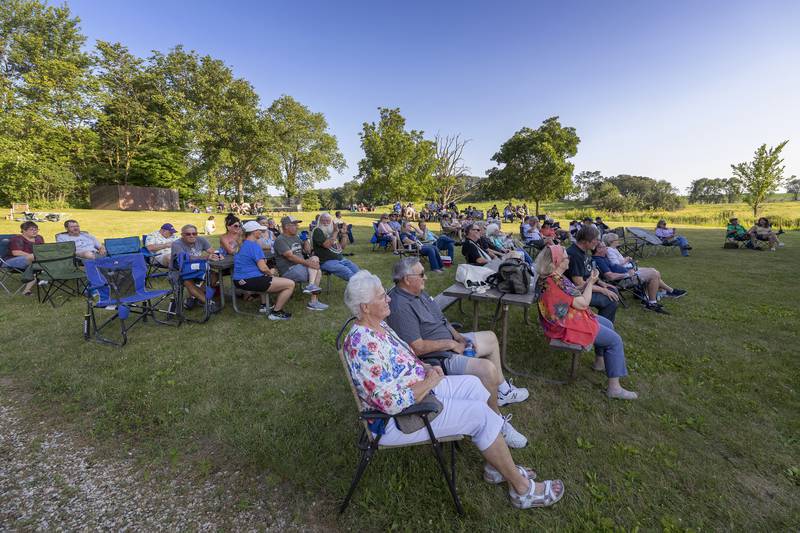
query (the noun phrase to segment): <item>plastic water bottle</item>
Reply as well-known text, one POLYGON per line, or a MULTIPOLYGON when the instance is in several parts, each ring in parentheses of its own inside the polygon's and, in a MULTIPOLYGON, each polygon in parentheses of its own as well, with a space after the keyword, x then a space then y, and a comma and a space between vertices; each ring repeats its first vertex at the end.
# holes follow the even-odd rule
POLYGON ((469 357, 475 357, 476 353, 476 352, 472 343, 468 342, 464 351, 463 350, 463 355, 469 357))
POLYGON ((666 295, 666 291, 662 290, 659 290, 657 293, 657 301, 659 301, 666 295))

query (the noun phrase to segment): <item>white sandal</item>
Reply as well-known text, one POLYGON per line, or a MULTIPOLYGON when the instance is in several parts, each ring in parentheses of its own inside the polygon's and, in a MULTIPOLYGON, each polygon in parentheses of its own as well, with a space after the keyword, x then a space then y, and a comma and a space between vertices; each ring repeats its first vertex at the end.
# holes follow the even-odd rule
MULTIPOLYGON (((499 484, 506 481, 503 475, 487 462, 484 467, 484 472, 483 477, 486 482, 492 484, 499 484)), ((530 480, 534 480, 537 476, 537 473, 533 470, 521 465, 516 465, 521 474, 530 480)))
POLYGON ((565 492, 564 483, 560 480, 548 480, 543 482, 545 487, 543 494, 535 494, 536 483, 532 480, 527 494, 517 494, 513 487, 509 487, 509 495, 512 505, 517 508, 523 509, 545 507, 551 506, 559 501, 563 496, 565 492), (561 491, 557 494, 552 490, 556 484, 561 486, 561 491))

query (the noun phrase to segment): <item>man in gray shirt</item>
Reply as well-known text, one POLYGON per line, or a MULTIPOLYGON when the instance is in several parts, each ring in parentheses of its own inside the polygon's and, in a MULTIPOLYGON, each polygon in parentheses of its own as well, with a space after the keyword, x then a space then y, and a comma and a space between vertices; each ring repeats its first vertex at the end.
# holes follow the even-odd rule
MULTIPOLYGON (((171 269, 175 268, 175 263, 180 253, 185 253, 194 258, 198 258, 207 253, 209 260, 218 260, 221 258, 205 238, 198 236, 198 232, 196 226, 190 224, 181 227, 181 238, 172 242, 170 250, 172 259, 171 265, 171 269)), ((195 299, 205 305, 206 299, 205 288, 197 285, 193 279, 180 280, 190 296, 186 303, 187 308, 193 306, 195 299)), ((209 304, 212 312, 217 312, 218 310, 213 299, 209 304)), ((216 283, 216 279, 211 279, 212 285, 216 283)))
MULTIPOLYGON (((387 320, 388 325, 420 356, 433 353, 452 352, 443 364, 448 375, 476 375, 490 393, 489 406, 499 414, 498 406, 524 401, 529 396, 528 389, 515 387, 503 377, 498 340, 493 331, 484 331, 461 334, 454 329, 433 299, 424 291, 426 275, 424 268, 417 257, 408 257, 396 262, 393 271, 394 288, 389 291, 391 312, 387 320), (474 357, 462 355, 470 343, 475 351, 474 357)), ((511 426, 508 414, 502 432, 509 447, 519 448, 527 445, 527 439, 511 426)))
POLYGON ((303 251, 310 252, 309 240, 303 241, 297 236, 298 223, 303 222, 291 216, 286 216, 281 219, 282 233, 275 239, 274 246, 276 265, 281 276, 297 282, 308 283, 302 291, 306 294, 310 294, 310 300, 306 307, 310 310, 324 310, 328 308, 328 304, 320 303, 317 296, 322 290, 319 286, 321 278, 321 271, 318 257, 304 258, 303 251))

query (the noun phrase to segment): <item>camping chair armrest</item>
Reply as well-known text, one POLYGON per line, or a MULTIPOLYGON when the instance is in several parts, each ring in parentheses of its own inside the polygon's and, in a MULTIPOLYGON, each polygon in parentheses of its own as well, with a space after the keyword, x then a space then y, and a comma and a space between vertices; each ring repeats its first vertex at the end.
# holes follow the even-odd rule
POLYGON ((399 413, 392 415, 376 410, 370 410, 362 411, 359 416, 359 420, 372 419, 378 419, 389 420, 397 416, 416 414, 420 415, 438 411, 438 407, 436 403, 429 401, 423 401, 408 407, 399 413))
POLYGON ((420 360, 427 364, 444 368, 444 360, 450 358, 455 352, 443 351, 438 352, 434 352, 426 354, 419 356, 420 360))

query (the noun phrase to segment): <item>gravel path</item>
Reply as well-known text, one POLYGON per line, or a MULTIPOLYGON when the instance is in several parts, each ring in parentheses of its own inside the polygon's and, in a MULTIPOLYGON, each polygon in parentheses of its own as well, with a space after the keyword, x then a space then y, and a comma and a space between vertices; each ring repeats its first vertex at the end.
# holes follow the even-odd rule
POLYGON ((201 480, 178 477, 171 470, 143 472, 133 457, 117 458, 99 457, 95 449, 81 443, 81 437, 67 430, 53 429, 47 422, 28 420, 26 404, 0 382, 0 531, 64 531, 87 530, 140 531, 230 530, 237 531, 309 530, 292 522, 292 513, 278 505, 279 488, 267 486, 267 481, 249 479, 239 472, 217 472, 201 480), (247 493, 260 495, 256 502, 243 499, 241 486, 256 487, 247 493))

